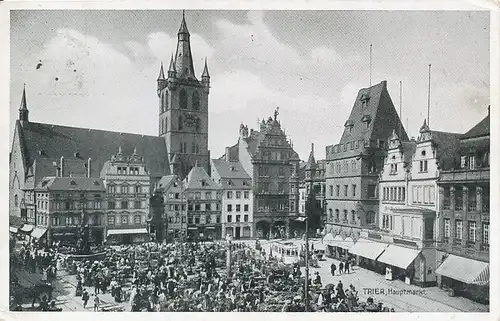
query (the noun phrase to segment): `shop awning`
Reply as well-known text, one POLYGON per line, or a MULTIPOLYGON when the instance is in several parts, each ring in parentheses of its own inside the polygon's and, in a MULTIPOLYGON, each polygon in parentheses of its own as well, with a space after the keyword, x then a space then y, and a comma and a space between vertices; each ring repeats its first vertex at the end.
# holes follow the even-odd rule
POLYGON ((210 230, 215 230, 215 227, 211 226, 207 226, 209 227, 205 227, 205 229, 210 230))
POLYGON ((45 228, 39 227, 35 227, 31 233, 31 236, 38 239, 42 237, 47 231, 47 229, 45 228))
POLYGON ((349 249, 350 253, 366 258, 370 259, 375 260, 381 255, 386 248, 387 248, 388 244, 376 242, 367 239, 361 238, 349 249))
POLYGON ((10 233, 14 233, 14 234, 18 232, 18 228, 11 226, 9 226, 9 231, 10 233))
POLYGON ((420 252, 419 250, 393 245, 389 245, 376 261, 378 261, 389 265, 398 267, 403 269, 407 269, 409 265, 413 262, 420 252))
POLYGON ((191 230, 196 230, 199 228, 195 227, 189 227, 186 229, 191 230))
POLYGON ((335 237, 330 233, 331 234, 327 234, 323 239, 323 243, 324 245, 335 246, 339 246, 339 244, 342 240, 343 241, 341 236, 340 235, 336 235, 335 237))
POLYGON ((488 263, 470 259, 453 255, 450 254, 440 266, 436 269, 435 273, 441 275, 460 281, 467 284, 485 285, 489 283, 489 265, 488 263))
POLYGON ((135 229, 111 229, 107 231, 107 236, 114 235, 121 235, 140 234, 148 234, 148 231, 144 228, 139 228, 135 229))
POLYGON ((343 241, 339 243, 338 247, 348 250, 354 246, 354 240, 352 238, 348 237, 347 238, 343 240, 343 241))
POLYGON ((20 228, 20 232, 21 231, 25 233, 30 233, 34 228, 34 226, 30 224, 25 224, 20 228))

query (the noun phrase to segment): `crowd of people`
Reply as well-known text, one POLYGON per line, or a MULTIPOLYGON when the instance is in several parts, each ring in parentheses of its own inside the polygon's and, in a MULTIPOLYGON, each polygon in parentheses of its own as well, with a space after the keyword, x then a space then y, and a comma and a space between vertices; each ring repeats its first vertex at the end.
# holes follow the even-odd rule
MULTIPOLYGON (((242 243, 213 242, 207 243, 185 243, 164 244, 149 243, 134 245, 107 247, 105 258, 98 260, 68 260, 55 249, 45 250, 30 244, 22 248, 19 255, 25 266, 30 268, 32 273, 40 272, 55 276, 62 267, 76 279, 75 297, 80 297, 86 309, 91 296, 93 296, 93 311, 101 311, 104 294, 112 298, 114 304, 126 307, 132 311, 194 311, 198 312, 251 311, 297 312, 304 311, 390 311, 379 303, 375 304, 371 297, 365 302, 359 302, 358 292, 352 284, 345 288, 340 280, 336 286, 332 284, 323 285, 320 275, 316 272, 309 280, 308 310, 305 305, 304 277, 299 263, 288 265, 259 246, 252 246, 242 243)), ((39 306, 46 310, 50 309, 51 304, 48 299, 42 298, 39 306)), ((338 273, 348 272, 350 268, 348 262, 342 262, 338 273)), ((337 268, 332 264, 332 276, 337 268)))

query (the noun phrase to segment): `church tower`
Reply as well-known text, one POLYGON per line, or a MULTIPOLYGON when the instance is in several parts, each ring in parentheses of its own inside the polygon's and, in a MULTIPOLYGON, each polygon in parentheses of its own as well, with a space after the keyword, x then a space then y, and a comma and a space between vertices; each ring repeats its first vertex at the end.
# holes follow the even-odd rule
POLYGON ((196 78, 190 44, 190 36, 183 11, 181 25, 178 32, 178 40, 176 53, 171 58, 166 79, 162 63, 157 82, 157 91, 159 99, 159 135, 165 138, 166 145, 172 174, 177 174, 182 179, 187 175, 196 162, 209 173, 210 155, 208 148, 208 99, 210 80, 206 59, 201 81, 196 78))

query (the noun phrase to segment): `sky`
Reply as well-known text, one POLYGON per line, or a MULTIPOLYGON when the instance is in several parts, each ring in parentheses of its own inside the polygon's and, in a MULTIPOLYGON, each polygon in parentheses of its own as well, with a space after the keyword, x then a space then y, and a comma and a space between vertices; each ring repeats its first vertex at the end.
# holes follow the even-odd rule
MULTIPOLYGON (((209 97, 209 148, 214 159, 224 153, 224 147, 237 143, 239 127, 242 122, 252 128, 257 128, 257 120, 272 116, 276 107, 280 108, 279 120, 301 158, 307 160, 311 143, 315 144, 316 160, 325 158, 325 146, 338 143, 359 89, 369 87, 370 43, 372 47, 372 85, 387 80, 389 93, 398 111, 400 107, 399 84, 402 80, 402 119, 409 136, 415 136, 427 115, 428 83, 428 65, 432 63, 431 82, 430 126, 433 130, 465 132, 486 116, 489 102, 489 12, 472 11, 220 11, 188 10, 185 14, 190 35, 196 75, 200 79, 206 57, 211 78, 211 91, 209 97)), ((178 10, 140 10, 134 11, 100 10, 13 10, 11 14, 11 60, 10 104, 11 140, 13 123, 17 117, 22 90, 25 83, 30 121, 80 127, 153 135, 158 134, 158 98, 156 92, 156 81, 161 61, 168 65, 171 54, 175 51, 182 12, 178 10)))

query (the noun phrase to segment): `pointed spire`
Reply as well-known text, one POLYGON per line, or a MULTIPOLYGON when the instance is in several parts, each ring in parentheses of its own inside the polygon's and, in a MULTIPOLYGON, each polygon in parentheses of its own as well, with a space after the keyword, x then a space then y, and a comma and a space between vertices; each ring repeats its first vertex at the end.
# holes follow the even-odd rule
POLYGON ((202 78, 209 78, 210 76, 208 70, 207 63, 207 59, 205 56, 205 60, 204 69, 202 74, 202 78))
POLYGON ((174 61, 173 55, 172 53, 171 58, 169 69, 168 71, 171 72, 176 72, 176 69, 174 61))
POLYGON ((185 10, 183 10, 182 17, 181 25, 179 29, 178 34, 184 33, 189 35, 189 30, 188 32, 187 26, 185 20, 185 10))
POLYGON ((315 168, 316 164, 316 162, 314 156, 314 143, 311 143, 311 151, 308 160, 306 169, 311 169, 315 168))
POLYGON ((160 72, 159 73, 158 80, 164 80, 165 78, 164 70, 163 66, 163 62, 161 62, 160 72))
POLYGON ((420 129, 420 133, 428 132, 429 130, 429 128, 427 124, 427 119, 424 119, 424 122, 420 129))
POLYGON ((22 97, 20 106, 19 110, 21 111, 23 110, 27 110, 26 96, 25 87, 26 87, 24 83, 22 97))
POLYGON ((391 136, 391 140, 398 140, 399 138, 397 134, 395 129, 393 129, 391 136))

